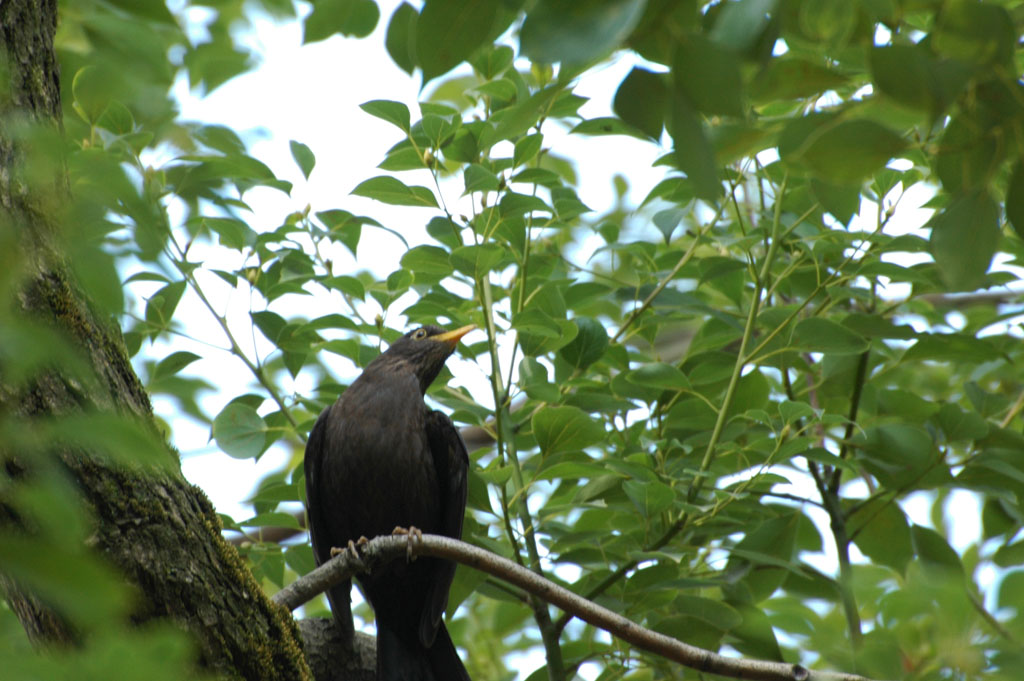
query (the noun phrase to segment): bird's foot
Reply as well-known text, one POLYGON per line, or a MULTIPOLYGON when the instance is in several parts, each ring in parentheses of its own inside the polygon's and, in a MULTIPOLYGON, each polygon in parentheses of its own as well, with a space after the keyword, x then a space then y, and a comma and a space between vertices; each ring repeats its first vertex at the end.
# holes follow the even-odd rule
POLYGON ((401 527, 396 527, 392 532, 393 535, 407 536, 407 560, 410 562, 414 561, 416 557, 413 552, 414 541, 422 541, 422 531, 418 528, 411 525, 408 529, 401 527))
POLYGON ((342 548, 338 547, 331 547, 330 552, 331 559, 342 554, 347 554, 350 560, 354 562, 361 572, 365 572, 369 571, 362 559, 361 550, 364 546, 368 544, 368 539, 364 536, 355 541, 349 540, 346 547, 342 548))

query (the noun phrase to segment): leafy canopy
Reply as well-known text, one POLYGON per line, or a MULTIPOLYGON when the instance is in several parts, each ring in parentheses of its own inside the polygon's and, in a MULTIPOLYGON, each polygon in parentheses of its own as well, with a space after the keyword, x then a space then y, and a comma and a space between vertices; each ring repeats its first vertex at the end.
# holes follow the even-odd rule
MULTIPOLYGON (((401 227, 348 212, 344 196, 331 205, 298 208, 275 230, 254 230, 246 193, 253 188, 292 191, 226 127, 180 122, 167 95, 174 74, 184 70, 192 86, 214 89, 250 65, 227 29, 245 16, 240 2, 213 2, 207 39, 194 40, 162 5, 67 2, 60 37, 73 205, 68 234, 77 273, 97 302, 121 317, 126 342, 154 395, 167 395, 205 424, 226 455, 254 459, 276 442, 293 453, 287 467, 262 482, 251 519, 223 517, 225 528, 255 539, 243 550, 255 573, 271 591, 313 568, 309 546, 258 540, 265 527, 298 527, 287 505, 302 500, 301 444, 318 412, 343 389, 338 370, 362 367, 408 323, 477 323, 487 336, 462 351, 482 367, 487 393, 437 383, 429 396, 475 432, 466 539, 539 570, 647 627, 704 647, 893 679, 1012 678, 1021 662, 1022 528, 1024 365, 1019 306, 1024 208, 1020 1, 741 0, 428 1, 418 8, 404 2, 384 18, 372 0, 318 0, 303 20, 306 43, 340 34, 362 38, 384 20, 390 58, 426 85, 417 111, 390 99, 366 102, 363 111, 392 125, 394 145, 352 193, 409 211, 401 227), (565 130, 599 153, 610 135, 627 135, 664 147, 664 177, 640 203, 597 213, 581 201, 574 159, 558 156, 549 141, 565 130), (191 333, 179 320, 185 299, 223 323, 224 344, 251 372, 254 386, 214 415, 199 398, 215 382, 188 372, 200 355, 182 350, 152 358, 145 343, 191 333), (357 255, 366 231, 421 235, 393 273, 340 270, 328 255, 336 243, 357 255), (613 116, 584 119, 578 79, 625 53, 637 63, 612 94, 613 116), (219 289, 252 300, 248 324, 230 323, 210 298, 219 289), (238 266, 214 268, 191 253, 207 245, 234 255, 238 266), (341 301, 322 316, 295 313, 301 299, 341 301), (981 525, 978 535, 953 543, 953 530, 969 520, 981 525), (910 223, 921 201, 930 215, 923 231, 910 223), (252 333, 269 352, 244 351, 252 333), (290 388, 299 377, 316 385, 310 392, 290 388), (909 517, 910 500, 928 510, 909 517)), ((450 601, 451 628, 478 678, 512 678, 503 661, 511 653, 542 649, 547 663, 529 678, 566 679, 583 666, 601 678, 698 677, 577 625, 507 587, 460 568, 450 601)), ((290 146, 304 177, 316 172, 315 140, 290 146)), ((263 0, 262 9, 292 21, 296 10, 288 0, 263 0)))

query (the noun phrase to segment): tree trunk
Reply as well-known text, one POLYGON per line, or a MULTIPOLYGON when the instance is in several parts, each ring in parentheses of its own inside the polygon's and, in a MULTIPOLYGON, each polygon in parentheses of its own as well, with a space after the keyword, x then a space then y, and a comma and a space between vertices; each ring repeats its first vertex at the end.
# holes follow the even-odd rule
MULTIPOLYGON (((235 549, 222 538, 219 520, 204 493, 181 477, 174 450, 165 444, 166 455, 175 461, 165 470, 119 465, 72 448, 55 453, 75 481, 92 516, 90 544, 122 572, 142 596, 131 617, 138 623, 166 617, 193 633, 203 666, 220 676, 249 679, 312 679, 302 654, 298 630, 291 614, 268 600, 235 549)), ((56 367, 26 382, 11 384, 0 374, 0 411, 23 422, 82 412, 111 411, 136 418, 156 433, 149 399, 130 364, 118 331, 97 316, 68 273, 54 228, 44 206, 53 203, 53 196, 38 196, 16 180, 22 152, 10 135, 12 121, 28 118, 40 125, 61 126, 60 73, 52 43, 57 23, 57 0, 2 0, 0 8, 0 230, 13 230, 23 276, 13 304, 19 313, 57 329, 82 354, 97 380, 86 388, 56 367)), ((52 610, 7 578, 3 580, 8 601, 32 639, 40 645, 75 642, 75 633, 52 610)), ((8 473, 31 475, 31 462, 18 459, 18 451, 4 451, 8 473)), ((57 197, 67 197, 67 179, 62 170, 52 179, 57 197)), ((16 522, 9 515, 0 522, 16 522)))

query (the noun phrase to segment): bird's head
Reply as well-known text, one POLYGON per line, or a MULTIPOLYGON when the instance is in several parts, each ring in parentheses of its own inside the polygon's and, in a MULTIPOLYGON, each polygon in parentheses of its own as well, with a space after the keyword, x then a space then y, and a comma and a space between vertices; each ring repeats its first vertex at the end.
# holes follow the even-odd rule
POLYGON ((459 340, 477 326, 472 324, 450 331, 431 325, 422 326, 407 333, 398 339, 380 356, 379 360, 398 370, 410 370, 415 373, 419 381, 421 389, 424 393, 440 372, 446 360, 454 351, 459 340))

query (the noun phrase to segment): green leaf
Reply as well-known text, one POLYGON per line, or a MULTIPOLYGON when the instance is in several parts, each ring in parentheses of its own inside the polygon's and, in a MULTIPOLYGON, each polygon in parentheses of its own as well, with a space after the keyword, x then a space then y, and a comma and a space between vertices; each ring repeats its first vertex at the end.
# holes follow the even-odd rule
POLYGON ((654 517, 669 508, 675 499, 675 494, 669 486, 659 481, 627 480, 622 485, 623 490, 642 515, 647 518, 654 517))
POLYGON ((873 82, 880 92, 903 105, 935 115, 946 108, 951 98, 951 91, 957 89, 955 82, 944 88, 940 78, 941 72, 932 55, 926 47, 914 44, 873 47, 869 54, 873 82))
POLYGON ((910 526, 903 511, 895 501, 882 498, 875 498, 859 507, 857 511, 849 517, 847 530, 849 535, 860 550, 873 561, 891 567, 898 572, 903 573, 914 552, 911 540, 910 526))
POLYGON ((845 186, 834 185, 812 178, 811 185, 812 193, 822 206, 828 212, 842 224, 847 224, 860 210, 861 195, 859 187, 855 185, 845 186))
POLYGON ((911 528, 911 535, 915 552, 919 560, 928 569, 949 576, 962 577, 965 572, 959 556, 942 535, 932 529, 915 524, 911 528))
POLYGON ((239 521, 237 524, 243 527, 277 527, 298 530, 302 529, 297 520, 292 514, 284 512, 268 512, 261 513, 243 521, 239 521))
POLYGON ((213 421, 213 436, 219 447, 232 457, 241 459, 258 458, 265 449, 267 428, 266 424, 253 407, 237 401, 229 403, 213 421))
POLYGON ((528 163, 536 157, 541 148, 543 141, 543 135, 539 133, 528 135, 516 141, 514 146, 513 163, 513 167, 518 167, 528 163))
POLYGON ((904 361, 925 361, 930 360, 937 361, 967 363, 980 363, 990 361, 994 355, 998 354, 995 348, 986 340, 963 334, 949 334, 932 333, 923 336, 904 353, 904 361))
POLYGON ((440 115, 429 112, 425 104, 421 104, 423 115, 422 119, 414 127, 413 134, 421 133, 429 142, 431 148, 438 150, 446 146, 452 139, 457 128, 461 123, 461 119, 456 115, 447 112, 440 115))
POLYGON ((690 616, 696 618, 720 631, 727 632, 741 624, 743 618, 735 609, 724 603, 715 599, 682 594, 676 597, 671 604, 673 608, 690 616))
POLYGON ((729 415, 732 416, 746 413, 751 410, 762 410, 767 407, 771 389, 768 381, 763 372, 755 370, 748 373, 739 379, 732 403, 729 407, 729 415))
POLYGON ((391 273, 386 280, 386 287, 389 293, 395 294, 396 297, 408 290, 413 281, 413 276, 408 270, 400 269, 391 273))
POLYGON ((977 412, 964 410, 954 403, 948 402, 942 405, 935 417, 936 421, 943 432, 948 442, 977 440, 985 437, 989 431, 989 427, 986 421, 977 412))
POLYGON ((1014 166, 1006 191, 1005 209, 1007 218, 1019 237, 1024 240, 1024 163, 1018 161, 1014 166))
POLYGON ((395 9, 388 26, 385 42, 386 49, 393 60, 400 68, 411 75, 416 66, 415 42, 416 24, 420 14, 407 2, 403 2, 395 9))
POLYGON ((626 375, 626 380, 633 384, 663 390, 679 391, 690 387, 689 381, 684 373, 675 366, 660 362, 650 362, 644 364, 636 369, 629 371, 626 375))
MULTIPOLYGON (((197 219, 201 226, 209 229, 218 235, 219 240, 222 245, 235 250, 241 250, 247 246, 252 246, 256 239, 256 232, 243 221, 232 218, 202 216, 197 219)), ((191 219, 188 224, 194 224, 191 219)))
POLYGON ((434 278, 441 278, 450 274, 453 270, 447 250, 434 246, 425 245, 414 248, 406 252, 401 259, 401 266, 414 273, 417 281, 422 274, 434 278))
POLYGON ((176 374, 194 361, 201 359, 199 355, 186 351, 178 351, 169 355, 159 362, 154 368, 151 375, 151 380, 156 381, 176 374))
POLYGON ((861 353, 868 349, 869 345, 866 339, 842 325, 831 320, 819 317, 805 318, 796 324, 793 335, 793 348, 809 352, 817 352, 840 355, 861 353))
POLYGON ((604 327, 599 321, 586 317, 577 317, 573 321, 578 330, 576 337, 560 350, 559 354, 567 363, 577 369, 584 369, 600 359, 608 345, 608 335, 604 327))
POLYGON ((1011 68, 1017 33, 1012 19, 1004 7, 986 3, 979 3, 968 0, 950 0, 938 14, 931 42, 934 49, 940 54, 980 66, 998 65, 1011 68))
POLYGON ((273 343, 277 344, 278 340, 282 337, 282 333, 287 325, 287 321, 282 317, 276 313, 271 311, 258 311, 249 313, 254 323, 264 336, 273 343))
POLYGON ((88 123, 95 123, 106 109, 110 99, 114 94, 108 82, 109 74, 105 69, 95 66, 85 66, 77 71, 72 80, 72 94, 74 98, 74 110, 88 123))
POLYGON ((570 130, 570 133, 574 134, 598 136, 611 135, 624 135, 646 140, 649 138, 636 129, 627 124, 619 118, 613 117, 601 117, 582 121, 570 130))
POLYGON ((576 451, 595 444, 605 439, 606 433, 602 424, 590 415, 578 408, 569 406, 541 408, 531 419, 533 433, 544 455, 549 456, 563 452, 576 451))
POLYGON ((1024 565, 1024 541, 1018 541, 1011 544, 1005 545, 997 549, 993 557, 993 562, 997 565, 1004 568, 1024 565))
POLYGON ((355 331, 359 329, 353 320, 346 316, 333 313, 320 316, 312 320, 301 328, 305 330, 336 329, 345 329, 355 331))
POLYGON ((835 45, 842 45, 846 41, 853 29, 857 18, 858 9, 856 4, 843 0, 805 0, 799 4, 798 21, 801 30, 809 39, 835 45))
POLYGON ((305 178, 308 179, 311 172, 315 165, 315 156, 308 146, 300 142, 292 140, 290 143, 290 148, 292 156, 302 171, 305 178))
POLYGON ((722 191, 715 151, 708 138, 701 120, 688 99, 679 90, 675 88, 667 126, 674 142, 674 160, 691 181, 697 195, 701 198, 715 200, 721 195, 722 191))
POLYGON ((443 217, 434 217, 426 224, 426 231, 430 236, 450 249, 454 249, 462 245, 462 240, 459 234, 461 228, 450 219, 443 217))
POLYGON ((724 3, 710 32, 711 39, 720 46, 740 52, 746 52, 758 41, 768 25, 769 19, 776 7, 777 0, 745 0, 741 2, 724 3))
POLYGON ((683 37, 677 46, 673 63, 673 87, 682 92, 698 111, 712 115, 743 116, 744 110, 742 99, 743 89, 738 58, 734 52, 719 46, 700 34, 683 37))
POLYGON ((858 473, 857 468, 845 460, 820 447, 816 447, 801 452, 801 455, 810 461, 814 461, 821 464, 843 469, 852 473, 858 473))
POLYGON ((709 132, 711 141, 719 162, 723 165, 731 164, 745 158, 752 157, 761 151, 774 145, 774 133, 765 126, 751 124, 744 121, 724 121, 717 124, 709 132))
POLYGON ((547 402, 558 402, 561 396, 558 387, 550 381, 546 367, 532 357, 526 356, 519 362, 518 383, 531 399, 547 402))
POLYGON ((948 123, 939 143, 935 166, 944 188, 952 194, 969 192, 982 189, 997 170, 1002 160, 1002 151, 994 133, 985 127, 986 123, 970 115, 960 115, 955 117, 948 123))
POLYGON ((506 191, 499 204, 499 207, 503 216, 513 215, 518 216, 523 216, 535 212, 541 212, 552 213, 555 211, 541 199, 535 196, 506 191))
POLYGON ((808 419, 812 420, 816 419, 816 414, 814 410, 807 402, 786 400, 778 403, 778 408, 780 415, 787 424, 792 424, 802 419, 808 419))
POLYGON ((135 122, 131 112, 125 105, 117 101, 111 101, 106 107, 96 124, 118 135, 127 135, 133 132, 135 128, 135 122))
POLYGON ((848 79, 843 75, 822 65, 800 58, 787 56, 772 59, 750 84, 750 94, 753 101, 768 103, 783 100, 803 99, 838 87, 846 83, 848 79))
POLYGON ((498 265, 506 254, 504 250, 498 243, 488 242, 479 245, 463 246, 456 249, 449 255, 449 261, 455 269, 471 277, 478 278, 489 272, 498 265))
POLYGON ((363 225, 382 226, 376 220, 366 217, 356 216, 345 210, 335 209, 315 213, 316 217, 324 223, 332 237, 339 239, 355 257, 363 225))
POLYGON ((371 100, 360 105, 360 108, 367 113, 378 118, 393 124, 407 134, 410 132, 410 113, 408 107, 403 103, 395 101, 385 100, 371 100))
POLYGON ((64 444, 79 447, 87 450, 99 457, 123 464, 142 464, 166 467, 171 463, 166 446, 153 430, 146 428, 143 423, 114 412, 99 412, 79 414, 65 414, 51 424, 40 424, 40 433, 64 444))
POLYGON ((725 569, 727 575, 742 576, 741 582, 753 603, 761 602, 771 596, 787 578, 796 547, 800 513, 788 513, 767 520, 749 530, 744 538, 733 548, 725 569))
POLYGON ((174 312, 185 290, 186 281, 177 281, 166 285, 153 294, 147 301, 145 315, 146 321, 158 330, 162 330, 168 327, 173 317, 174 312))
POLYGON ((476 92, 487 97, 491 98, 491 106, 496 109, 502 108, 513 101, 518 96, 518 89, 516 83, 509 79, 504 78, 487 82, 473 89, 476 92))
POLYGON ((170 280, 164 275, 157 272, 142 271, 134 274, 125 279, 123 283, 126 285, 138 281, 146 281, 166 283, 170 283, 170 280))
POLYGON ((691 211, 681 208, 670 208, 656 212, 651 220, 663 235, 665 244, 671 243, 671 237, 683 219, 689 215, 691 211))
POLYGON ((1020 603, 1024 602, 1024 571, 1017 570, 1010 573, 1003 577, 998 589, 997 604, 1000 609, 1010 608, 1017 609, 1020 607, 1020 603))
MULTIPOLYGON (((128 609, 131 593, 118 578, 112 566, 95 553, 86 554, 63 544, 52 545, 8 530, 0 534, 0 559, 4 564, 5 574, 46 601, 79 626, 92 626, 112 620, 128 609)), ((80 675, 81 669, 76 668, 63 678, 74 678, 80 675)), ((21 678, 54 678, 46 674, 36 677, 28 675, 21 678)), ((5 659, 5 675, 13 661, 5 659)), ((35 658, 30 648, 24 653, 35 658)))
POLYGON ((492 172, 480 164, 469 164, 464 171, 464 180, 465 188, 463 195, 469 194, 478 191, 489 192, 498 190, 500 186, 499 178, 492 172))
POLYGON ((878 392, 878 409, 880 414, 895 416, 913 424, 922 424, 939 409, 939 405, 924 399, 912 392, 901 390, 883 390, 878 392))
POLYGON ((317 0, 313 4, 313 10, 304 22, 303 45, 326 39, 337 33, 361 38, 369 35, 376 26, 380 15, 376 2, 372 0, 317 0))
POLYGON ((204 145, 218 151, 227 156, 244 155, 247 149, 245 144, 234 130, 220 125, 204 125, 194 132, 196 138, 204 145))
POLYGON ((404 140, 391 149, 386 152, 385 158, 376 166, 381 170, 396 172, 408 170, 416 170, 428 167, 422 154, 422 151, 416 149, 409 140, 404 140))
MULTIPOLYGON (((531 167, 522 170, 511 178, 511 182, 533 184, 551 189, 562 187, 563 179, 553 171, 542 168, 531 167)), ((521 205, 533 205, 538 206, 537 197, 520 195, 516 194, 506 205, 506 213, 510 209, 517 207, 517 203, 521 205)), ((546 204, 544 209, 550 210, 546 204)))
POLYGON ((532 306, 525 309, 513 318, 512 326, 516 329, 521 346, 525 355, 533 357, 558 350, 572 341, 579 330, 573 321, 555 317, 536 307, 532 306))
POLYGON ((793 120, 786 126, 779 138, 779 154, 786 162, 806 169, 822 181, 840 185, 847 185, 857 183, 878 170, 907 146, 900 136, 874 121, 866 119, 843 119, 834 114, 817 113, 793 120))
POLYGON ((558 219, 564 223, 568 223, 583 213, 592 212, 592 210, 581 201, 575 191, 568 187, 551 187, 551 195, 554 212, 558 219))
POLYGON ((743 618, 742 624, 730 630, 730 645, 742 654, 751 657, 767 660, 782 661, 783 655, 778 643, 771 621, 763 611, 748 603, 732 603, 743 618))
POLYGON ((865 468, 887 489, 900 490, 912 486, 919 488, 928 486, 929 480, 926 475, 932 469, 936 457, 935 446, 927 431, 920 427, 899 423, 892 423, 868 428, 863 435, 856 436, 854 440, 860 449, 860 458, 865 468))
POLYGON ((449 0, 427 0, 416 23, 415 45, 418 63, 423 70, 425 83, 455 67, 502 30, 501 19, 506 11, 498 0, 476 0, 468 3, 449 0))
POLYGON ((184 64, 189 77, 189 82, 192 87, 210 92, 234 77, 252 68, 251 52, 221 41, 203 42, 185 53, 184 64))
POLYGON ((397 179, 389 176, 377 176, 361 183, 351 192, 353 194, 377 200, 392 205, 427 207, 438 207, 434 194, 430 189, 420 186, 409 186, 397 179))
POLYGON ((928 224, 932 228, 930 243, 935 263, 950 289, 956 291, 973 290, 982 284, 997 249, 1000 235, 999 226, 999 207, 986 190, 978 193, 957 197, 944 209, 932 217, 928 224))
POLYGON ((527 98, 506 109, 502 110, 492 117, 492 122, 496 124, 490 137, 487 141, 492 144, 508 139, 514 139, 524 134, 539 121, 542 115, 546 115, 552 102, 563 90, 562 85, 550 85, 527 98))
POLYGON ((618 87, 613 102, 613 109, 621 119, 656 140, 660 139, 664 124, 669 98, 666 76, 635 66, 618 87))
POLYGON ((520 42, 522 54, 537 62, 552 63, 560 62, 581 63, 602 57, 619 46, 632 31, 643 14, 645 0, 551 0, 535 4, 528 13, 520 32, 520 42))
POLYGON ((502 74, 513 64, 515 53, 513 49, 507 45, 495 45, 491 48, 482 50, 471 59, 472 67, 484 78, 488 80, 494 80, 502 74))
POLYGON ((310 572, 317 567, 312 551, 311 545, 304 543, 287 547, 284 551, 284 556, 286 564, 299 575, 304 575, 310 572))
MULTIPOLYGON (((989 419, 995 418, 997 414, 1001 416, 1005 414, 1005 410, 1009 409, 1011 402, 1010 395, 1005 394, 1001 391, 995 392, 983 389, 976 381, 969 380, 964 383, 964 391, 975 411, 984 418, 989 419)), ((1002 444, 1011 446, 1024 445, 1024 439, 1018 441, 1015 437, 1012 443, 1006 442, 1002 444)), ((995 353, 999 355, 1001 359, 1007 359, 1005 353, 998 349, 994 349, 995 353)), ((1006 435, 1005 431, 1000 429, 992 433, 1001 437, 1006 435)))

